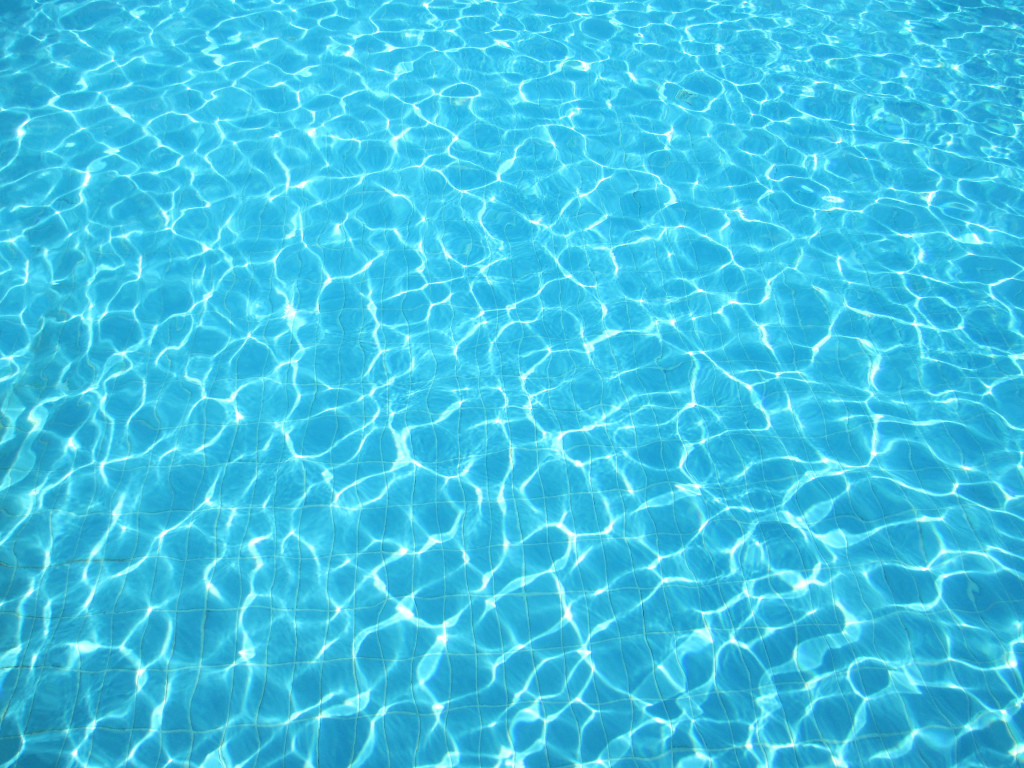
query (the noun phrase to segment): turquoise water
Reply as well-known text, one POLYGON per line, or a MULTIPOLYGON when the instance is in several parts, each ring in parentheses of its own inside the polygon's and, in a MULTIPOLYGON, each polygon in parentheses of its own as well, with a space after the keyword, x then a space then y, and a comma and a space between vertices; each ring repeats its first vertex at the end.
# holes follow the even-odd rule
POLYGON ((507 2, 52 2, 6 3, 0 22, 0 764, 8 766, 672 766, 1013 766, 1024 755, 1024 453, 1024 15, 1010 2, 507 2))

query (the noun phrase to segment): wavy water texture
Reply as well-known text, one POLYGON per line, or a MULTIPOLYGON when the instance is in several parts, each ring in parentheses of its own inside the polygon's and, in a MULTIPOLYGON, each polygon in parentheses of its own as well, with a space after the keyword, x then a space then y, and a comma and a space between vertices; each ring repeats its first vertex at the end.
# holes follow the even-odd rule
POLYGON ((1024 15, 1009 2, 918 0, 560 2, 96 2, 26 0, 3 11, 0 59, 0 764, 11 766, 885 766, 1018 766, 1024 752, 1024 504, 1024 191, 1024 15))

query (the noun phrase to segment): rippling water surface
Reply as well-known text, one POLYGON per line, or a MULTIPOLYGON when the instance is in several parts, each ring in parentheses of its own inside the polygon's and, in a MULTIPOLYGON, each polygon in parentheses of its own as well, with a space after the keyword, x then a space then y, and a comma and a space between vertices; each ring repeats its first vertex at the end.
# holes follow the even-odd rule
POLYGON ((1024 754, 1024 473, 1024 191, 1024 16, 1010 1, 472 2, 19 2, 0 15, 0 763, 11 766, 902 766, 1014 766, 1024 754))

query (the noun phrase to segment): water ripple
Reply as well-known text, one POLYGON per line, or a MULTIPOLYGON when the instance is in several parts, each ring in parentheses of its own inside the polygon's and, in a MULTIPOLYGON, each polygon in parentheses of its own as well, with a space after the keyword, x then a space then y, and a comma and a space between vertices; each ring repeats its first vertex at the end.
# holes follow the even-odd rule
POLYGON ((5 765, 732 766, 1015 766, 1024 752, 1022 507, 1024 180, 1020 110, 1022 13, 1000 2, 754 3, 382 3, 370 9, 328 2, 72 2, 10 2, 0 18, 0 497, 0 763, 5 765))

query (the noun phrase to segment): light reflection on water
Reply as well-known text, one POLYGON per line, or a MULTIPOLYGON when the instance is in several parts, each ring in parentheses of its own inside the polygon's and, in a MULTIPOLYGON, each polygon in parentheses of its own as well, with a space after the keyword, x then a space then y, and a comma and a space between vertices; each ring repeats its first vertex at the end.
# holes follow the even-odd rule
POLYGON ((1015 765, 1022 732, 1021 379, 1022 155, 1016 58, 1024 14, 997 4, 712 4, 384 3, 371 9, 303 1, 120 5, 100 1, 12 5, 0 65, 0 760, 6 765, 503 765, 1015 765))

